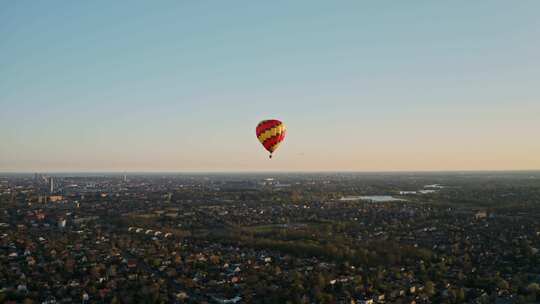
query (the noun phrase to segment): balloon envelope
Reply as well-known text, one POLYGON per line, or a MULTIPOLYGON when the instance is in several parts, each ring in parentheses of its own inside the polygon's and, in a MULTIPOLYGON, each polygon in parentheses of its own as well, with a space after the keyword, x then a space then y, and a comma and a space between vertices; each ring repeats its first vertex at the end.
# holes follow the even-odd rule
POLYGON ((286 127, 281 121, 273 119, 268 120, 264 120, 259 123, 256 128, 256 134, 258 139, 266 150, 270 152, 270 158, 272 153, 276 150, 284 139, 286 134, 286 127))

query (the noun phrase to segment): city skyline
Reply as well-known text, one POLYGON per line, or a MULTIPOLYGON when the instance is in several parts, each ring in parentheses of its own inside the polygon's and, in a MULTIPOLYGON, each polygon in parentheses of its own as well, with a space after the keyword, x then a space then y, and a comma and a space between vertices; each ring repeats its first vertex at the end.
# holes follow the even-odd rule
POLYGON ((78 4, 66 1, 62 5, 10 3, 0 4, 0 139, 0 172, 157 172, 378 171, 389 172, 402 171, 539 170, 540 93, 536 87, 540 69, 540 21, 536 14, 540 6, 537 1, 474 3, 459 0, 451 3, 410 2, 393 4, 354 2, 334 3, 315 1, 264 3, 150 3, 135 1, 129 5, 99 1, 78 4), (254 128, 260 120, 278 118, 287 125, 287 137, 271 161, 257 140, 254 128))

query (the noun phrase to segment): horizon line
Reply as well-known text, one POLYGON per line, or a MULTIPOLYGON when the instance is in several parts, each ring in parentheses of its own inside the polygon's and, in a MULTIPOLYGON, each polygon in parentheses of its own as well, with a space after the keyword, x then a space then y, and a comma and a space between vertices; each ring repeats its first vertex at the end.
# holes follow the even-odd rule
POLYGON ((116 171, 100 170, 78 171, 63 171, 59 170, 43 171, 0 171, 0 174, 34 174, 38 173, 45 174, 256 174, 269 173, 273 174, 302 173, 314 174, 321 173, 361 173, 365 174, 390 173, 502 173, 506 172, 521 173, 525 173, 529 172, 540 173, 540 169, 484 169, 480 170, 472 169, 457 170, 453 169, 451 170, 368 170, 293 170, 289 171, 283 170, 208 170, 162 171, 145 170, 139 171, 116 171))

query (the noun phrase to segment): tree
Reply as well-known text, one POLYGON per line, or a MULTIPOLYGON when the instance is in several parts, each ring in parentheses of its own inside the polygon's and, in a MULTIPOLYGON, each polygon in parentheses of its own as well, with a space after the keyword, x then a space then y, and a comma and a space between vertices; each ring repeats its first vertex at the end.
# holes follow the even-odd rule
POLYGON ((461 303, 465 301, 465 291, 463 287, 462 287, 458 289, 456 293, 456 301, 459 303, 461 303))
POLYGON ((436 293, 435 284, 431 281, 427 281, 425 285, 425 289, 424 289, 426 294, 430 296, 432 296, 436 293))
POLYGON ((509 283, 505 280, 499 277, 499 278, 496 279, 496 285, 498 289, 503 290, 508 290, 510 288, 509 283))
POLYGON ((528 293, 532 294, 536 294, 540 293, 540 284, 536 283, 530 283, 527 287, 526 289, 528 293))

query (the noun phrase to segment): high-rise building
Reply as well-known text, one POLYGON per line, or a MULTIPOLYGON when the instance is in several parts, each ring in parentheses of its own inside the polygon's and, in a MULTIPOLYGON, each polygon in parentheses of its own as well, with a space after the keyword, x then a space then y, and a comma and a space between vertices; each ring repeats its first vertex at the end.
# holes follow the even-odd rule
POLYGON ((50 185, 50 193, 53 194, 54 192, 54 181, 53 177, 50 177, 49 183, 50 185))

